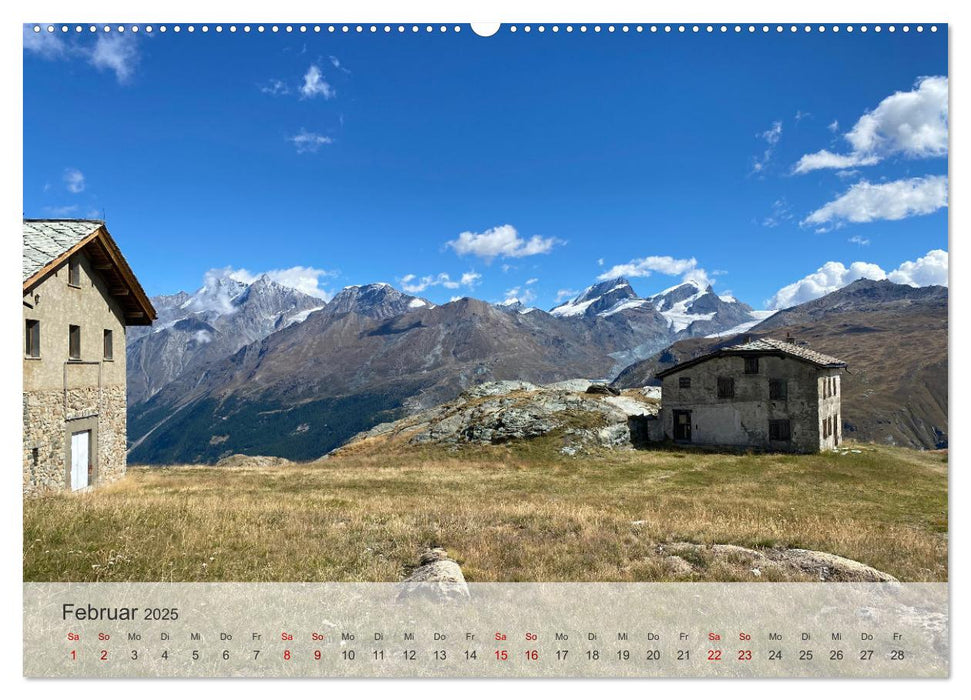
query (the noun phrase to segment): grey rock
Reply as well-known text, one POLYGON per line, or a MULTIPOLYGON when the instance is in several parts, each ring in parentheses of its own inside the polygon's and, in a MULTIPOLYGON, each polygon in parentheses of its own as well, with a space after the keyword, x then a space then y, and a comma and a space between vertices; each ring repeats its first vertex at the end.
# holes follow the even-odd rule
POLYGON ((453 560, 448 558, 446 551, 437 547, 423 553, 419 559, 420 565, 407 576, 399 585, 398 600, 411 599, 423 599, 441 603, 457 602, 469 600, 470 594, 467 583, 459 565, 453 560))
POLYGON ((614 396, 619 396, 621 391, 605 384, 592 384, 585 390, 587 394, 614 396))
POLYGON ((514 391, 535 391, 538 387, 530 382, 520 381, 495 381, 480 384, 472 387, 463 393, 464 397, 474 398, 503 395, 508 394, 514 391))

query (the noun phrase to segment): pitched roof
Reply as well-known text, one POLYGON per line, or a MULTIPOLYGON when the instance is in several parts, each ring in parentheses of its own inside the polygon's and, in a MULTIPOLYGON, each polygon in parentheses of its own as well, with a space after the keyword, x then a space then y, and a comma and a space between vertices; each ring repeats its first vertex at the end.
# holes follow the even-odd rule
POLYGON ((713 358, 734 355, 744 356, 763 355, 781 355, 807 362, 821 368, 843 368, 847 366, 846 362, 834 357, 812 350, 804 345, 792 342, 770 338, 760 338, 744 343, 721 348, 655 373, 656 378, 661 378, 675 372, 682 370, 713 358))
POLYGON ((96 232, 105 223, 97 220, 23 220, 23 278, 25 282, 76 246, 83 240, 96 232))
POLYGON ((83 249, 108 286, 108 293, 116 298, 123 312, 125 325, 149 325, 158 316, 154 308, 103 222, 99 220, 65 219, 23 219, 23 289, 25 293, 54 270, 58 269, 70 256, 83 249))
POLYGON ((769 353, 780 352, 825 367, 845 367, 847 363, 834 357, 812 350, 807 346, 784 340, 769 338, 760 338, 744 343, 724 348, 726 352, 748 353, 755 352, 764 352, 769 353))

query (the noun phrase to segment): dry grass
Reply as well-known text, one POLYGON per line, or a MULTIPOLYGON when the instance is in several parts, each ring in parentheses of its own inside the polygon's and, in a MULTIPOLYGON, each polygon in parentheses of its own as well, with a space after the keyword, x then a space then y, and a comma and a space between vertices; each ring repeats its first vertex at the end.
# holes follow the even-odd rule
MULTIPOLYGON (((812 548, 849 557, 909 581, 942 581, 947 579, 947 455, 888 448, 865 448, 860 454, 795 456, 666 451, 604 452, 578 459, 560 456, 552 439, 513 446, 471 449, 453 452, 385 447, 383 454, 353 453, 320 462, 267 468, 213 467, 132 468, 123 481, 87 494, 27 499, 24 504, 24 579, 30 581, 392 581, 400 579, 425 545, 444 546, 461 564, 470 581, 613 581, 684 580, 666 569, 657 544, 681 541, 812 548)), ((752 580, 747 570, 718 562, 709 566, 702 556, 689 580, 752 580)))

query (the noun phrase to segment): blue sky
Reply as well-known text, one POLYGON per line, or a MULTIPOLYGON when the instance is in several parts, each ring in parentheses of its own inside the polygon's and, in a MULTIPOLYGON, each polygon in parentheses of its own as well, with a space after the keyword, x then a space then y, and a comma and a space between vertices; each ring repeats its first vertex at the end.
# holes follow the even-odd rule
POLYGON ((144 32, 24 34, 24 214, 30 217, 103 216, 149 294, 196 289, 210 268, 233 268, 241 278, 268 271, 291 283, 329 295, 344 286, 383 280, 439 303, 464 294, 499 302, 512 294, 544 308, 605 276, 623 273, 644 296, 693 277, 760 308, 804 301, 866 275, 915 284, 947 283, 947 31, 902 32, 636 33, 501 32, 490 38, 476 37, 466 26, 461 33, 316 33, 144 32))

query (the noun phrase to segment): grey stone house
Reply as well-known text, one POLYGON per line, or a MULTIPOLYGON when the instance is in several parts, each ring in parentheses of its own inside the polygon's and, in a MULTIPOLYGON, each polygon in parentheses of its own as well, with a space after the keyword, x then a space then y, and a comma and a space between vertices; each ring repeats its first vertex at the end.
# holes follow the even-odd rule
POLYGON ((83 489, 120 478, 126 470, 126 383, 125 338, 127 325, 149 325, 156 317, 155 310, 101 220, 23 220, 23 493, 83 489))
POLYGON ((841 441, 840 374, 847 364, 839 359, 822 354, 792 340, 762 338, 711 352, 656 373, 662 384, 661 433, 676 442, 802 452, 813 452, 835 448, 841 441))

